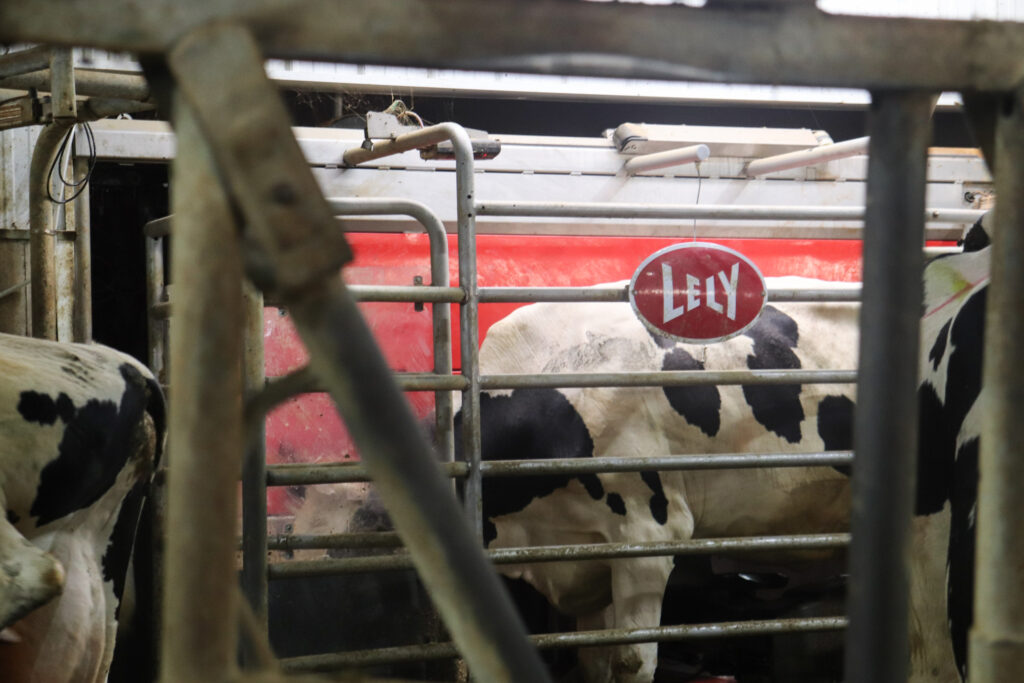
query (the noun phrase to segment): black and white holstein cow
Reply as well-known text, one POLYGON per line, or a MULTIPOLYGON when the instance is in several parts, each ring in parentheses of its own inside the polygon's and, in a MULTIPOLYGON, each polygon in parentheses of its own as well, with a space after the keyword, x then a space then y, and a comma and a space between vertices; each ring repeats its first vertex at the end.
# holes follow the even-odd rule
POLYGON ((0 522, 0 681, 7 683, 101 683, 106 680, 113 653, 117 613, 142 499, 161 446, 164 428, 163 401, 159 386, 146 367, 126 355, 98 345, 64 344, 0 334, 0 509, 5 513, 0 522))
MULTIPOLYGON (((481 399, 483 457, 488 460, 752 452, 809 452, 852 448, 853 386, 809 384, 801 386, 738 386, 661 388, 539 389, 488 392, 481 399)), ((849 523, 849 478, 831 467, 789 468, 628 473, 484 480, 485 539, 491 547, 653 541, 846 531, 849 523)), ((981 333, 988 255, 986 249, 935 260, 925 270, 926 301, 922 332, 922 432, 912 574, 911 635, 913 683, 958 681, 964 664, 970 613, 977 432, 974 404, 980 387, 981 333), (948 602, 946 598, 946 558, 950 557, 948 602)), ((490 328, 479 355, 484 374, 727 369, 848 369, 857 366, 858 312, 855 304, 769 303, 758 321, 742 335, 708 347, 684 344, 651 335, 626 304, 539 304, 521 308, 490 328)), ((502 573, 528 582, 583 629, 658 626, 672 557, 506 566, 502 573)), ((580 649, 582 678, 588 682, 650 683, 656 667, 657 645, 643 644, 580 649)), ((821 286, 800 278, 769 278, 769 287, 821 286)), ((775 563, 813 559, 805 554, 771 557, 775 563)))
MULTIPOLYGON (((853 386, 811 384, 803 386, 751 386, 521 390, 491 392, 481 397, 482 446, 485 459, 512 459, 663 456, 672 454, 843 450, 851 447, 853 386)), ((849 513, 849 477, 830 467, 625 473, 484 480, 485 538, 490 547, 683 540, 698 538, 836 532, 847 529, 849 513)), ((757 322, 742 335, 720 343, 697 347, 651 335, 626 304, 589 303, 585 304, 538 304, 518 309, 490 329, 480 351, 480 370, 486 374, 741 369, 853 368, 856 364, 858 311, 855 304, 812 304, 768 305, 757 322)), ((580 629, 658 626, 672 557, 511 566, 502 573, 528 581, 561 611, 576 618, 580 629)), ((580 649, 580 665, 586 682, 650 683, 655 672, 657 645, 643 644, 580 649)), ((816 286, 821 284, 800 278, 775 278, 770 287, 816 286)))

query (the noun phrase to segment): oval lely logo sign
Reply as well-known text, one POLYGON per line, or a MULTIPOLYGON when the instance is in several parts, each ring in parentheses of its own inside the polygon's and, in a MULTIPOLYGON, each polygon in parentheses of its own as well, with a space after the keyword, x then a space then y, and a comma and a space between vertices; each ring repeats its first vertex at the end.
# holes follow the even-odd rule
POLYGON ((655 333, 669 336, 685 342, 698 343, 721 341, 741 333, 756 320, 766 300, 766 285, 762 275, 754 263, 737 251, 712 243, 693 242, 676 245, 658 251, 643 261, 632 277, 629 288, 630 303, 641 321, 655 333))

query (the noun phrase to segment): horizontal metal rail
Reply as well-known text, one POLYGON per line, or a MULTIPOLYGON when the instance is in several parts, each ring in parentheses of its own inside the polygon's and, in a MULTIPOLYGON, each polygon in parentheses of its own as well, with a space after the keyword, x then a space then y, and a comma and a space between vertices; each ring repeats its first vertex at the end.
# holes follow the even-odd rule
MULTIPOLYGON (((502 477, 562 474, 570 475, 594 473, 759 468, 763 467, 850 466, 853 461, 852 451, 829 451, 816 453, 720 454, 696 454, 647 457, 613 457, 486 461, 481 462, 481 474, 486 477, 502 477)), ((361 482, 370 481, 364 466, 359 463, 338 463, 317 464, 281 464, 268 466, 267 486, 293 486, 361 482)), ((439 463, 449 477, 465 477, 468 473, 468 466, 466 462, 439 463)))
POLYGON ((348 287, 357 301, 428 303, 461 303, 465 298, 465 291, 458 287, 447 287, 423 285, 419 286, 348 285, 348 287))
MULTIPOLYGON (((856 370, 726 370, 722 371, 667 371, 640 373, 563 373, 542 375, 508 374, 480 376, 480 387, 484 390, 526 388, 571 388, 738 385, 754 386, 808 384, 850 384, 856 381, 856 370)), ((303 393, 321 393, 325 390, 317 378, 303 369, 288 375, 270 378, 267 389, 252 400, 249 410, 253 410, 259 405, 261 410, 303 393)), ((465 377, 458 375, 442 375, 431 373, 395 373, 395 378, 400 388, 406 391, 464 390, 468 383, 465 377)))
POLYGON ((673 386, 744 385, 839 384, 850 384, 856 382, 857 370, 728 370, 712 371, 697 371, 622 372, 600 373, 563 373, 539 375, 507 374, 485 375, 480 378, 481 389, 548 388, 638 387, 673 386))
MULTIPOLYGON (((755 537, 695 539, 685 541, 589 544, 489 549, 484 553, 495 565, 666 556, 694 556, 756 552, 831 550, 846 548, 849 543, 849 533, 834 533, 755 537)), ((409 554, 403 551, 387 555, 350 558, 331 558, 303 561, 272 562, 268 567, 268 578, 274 580, 330 576, 344 574, 411 569, 413 565, 409 554)))
MULTIPOLYGON (((676 219, 731 220, 838 221, 862 221, 864 217, 864 206, 843 206, 821 207, 752 205, 745 206, 725 205, 672 205, 587 202, 511 201, 487 201, 475 203, 477 215, 497 216, 676 219)), ((927 208, 925 212, 925 222, 973 223, 987 212, 983 210, 965 209, 927 208)))
POLYGON ((267 546, 269 550, 283 551, 333 549, 369 549, 398 548, 403 546, 398 532, 363 532, 361 533, 324 534, 277 534, 268 536, 267 546))
MULTIPOLYGON (((847 628, 847 620, 844 616, 768 620, 758 620, 626 629, 613 629, 530 635, 529 639, 538 649, 549 649, 652 642, 669 642, 686 640, 836 631, 847 628)), ((458 652, 452 643, 429 643, 413 645, 286 658, 279 660, 283 670, 291 672, 325 672, 391 663, 433 660, 457 657, 458 652)))
MULTIPOLYGON (((560 302, 628 302, 628 285, 615 287, 541 287, 537 288, 517 287, 483 287, 479 289, 479 299, 481 303, 560 302)), ((768 302, 855 302, 860 300, 860 286, 852 283, 841 287, 816 289, 788 288, 768 288, 767 298, 768 302)))
MULTIPOLYGON (((624 285, 619 287, 487 287, 479 289, 479 303, 598 302, 628 302, 628 288, 624 285)), ((465 300, 465 291, 458 287, 376 285, 350 285, 349 288, 358 301, 426 303, 436 302, 461 303, 465 300)), ((855 282, 849 285, 832 288, 769 288, 767 294, 768 302, 857 302, 860 298, 860 287, 855 282)))

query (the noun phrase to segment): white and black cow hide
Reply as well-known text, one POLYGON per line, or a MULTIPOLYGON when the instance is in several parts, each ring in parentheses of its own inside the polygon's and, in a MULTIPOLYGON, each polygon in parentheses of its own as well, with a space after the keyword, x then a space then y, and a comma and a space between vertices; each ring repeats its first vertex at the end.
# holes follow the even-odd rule
POLYGON ((912 615, 921 623, 921 642, 912 643, 912 671, 921 673, 917 680, 954 681, 967 678, 967 639, 972 620, 974 576, 975 522, 980 434, 979 396, 981 392, 985 311, 990 268, 989 240, 983 224, 991 212, 974 226, 963 241, 964 252, 940 257, 928 263, 924 272, 925 298, 922 317, 919 397, 920 415, 920 440, 912 570, 912 615))
POLYGON ((161 446, 164 428, 163 400, 158 384, 144 366, 126 355, 98 345, 64 344, 0 334, 0 509, 5 513, 0 524, 0 681, 7 683, 103 683, 113 655, 117 611, 142 499, 161 446))
MULTIPOLYGON (((854 387, 840 385, 541 389, 488 392, 480 398, 484 459, 514 459, 660 456, 687 453, 786 452, 850 449, 854 387)), ((694 538, 835 532, 848 528, 849 488, 847 476, 831 467, 625 473, 484 480, 485 538, 490 547, 682 540, 694 538)), ((858 312, 854 304, 768 304, 759 320, 741 336, 707 347, 678 343, 651 335, 625 303, 577 303, 523 306, 491 328, 479 352, 482 374, 741 369, 853 368, 856 364, 858 312)), ((571 563, 565 562, 506 567, 502 573, 528 581, 564 613, 575 616, 581 629, 658 626, 671 557, 571 563)), ((643 644, 580 649, 580 663, 586 682, 649 683, 655 673, 657 645, 643 644)), ((819 282, 796 278, 771 279, 771 287, 821 286, 819 282)))

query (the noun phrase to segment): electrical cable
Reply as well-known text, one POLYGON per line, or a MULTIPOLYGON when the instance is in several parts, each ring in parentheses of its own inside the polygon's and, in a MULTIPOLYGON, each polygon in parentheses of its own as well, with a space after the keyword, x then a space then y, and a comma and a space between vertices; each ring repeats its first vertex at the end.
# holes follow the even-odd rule
POLYGON ((74 125, 65 136, 52 163, 47 176, 50 180, 47 184, 47 197, 53 204, 66 204, 77 198, 87 186, 95 167, 97 159, 97 152, 94 134, 88 122, 80 124, 84 130, 88 148, 88 165, 87 170, 83 178, 76 182, 71 181, 64 177, 62 160, 75 131, 74 125), (54 198, 52 191, 52 183, 55 167, 59 179, 65 188, 77 188, 69 197, 62 199, 54 198))

